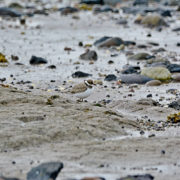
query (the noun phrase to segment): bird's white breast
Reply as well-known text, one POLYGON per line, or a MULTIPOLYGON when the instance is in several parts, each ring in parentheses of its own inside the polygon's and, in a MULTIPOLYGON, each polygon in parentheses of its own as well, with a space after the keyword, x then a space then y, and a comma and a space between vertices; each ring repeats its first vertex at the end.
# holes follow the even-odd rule
POLYGON ((85 91, 80 93, 76 93, 75 96, 81 99, 88 98, 86 97, 90 96, 93 90, 93 88, 89 88, 85 91))

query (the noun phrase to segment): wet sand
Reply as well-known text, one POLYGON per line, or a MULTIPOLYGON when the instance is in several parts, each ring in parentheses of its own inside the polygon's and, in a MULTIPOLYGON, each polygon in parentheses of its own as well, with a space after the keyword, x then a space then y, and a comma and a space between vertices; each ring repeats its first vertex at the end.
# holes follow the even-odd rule
MULTIPOLYGON (((25 179, 27 172, 33 167, 43 162, 58 160, 63 162, 65 167, 56 180, 75 178, 80 178, 86 176, 101 176, 107 179, 115 179, 128 175, 150 173, 158 180, 171 179, 178 180, 180 175, 180 154, 179 126, 162 126, 163 122, 166 122, 168 114, 179 112, 166 106, 178 97, 165 91, 169 89, 179 89, 179 83, 170 83, 155 87, 124 85, 120 87, 114 82, 105 82, 103 77, 99 77, 98 73, 107 74, 116 74, 116 69, 121 69, 128 61, 124 51, 113 51, 92 47, 98 54, 98 60, 91 65, 85 61, 79 60, 79 55, 85 52, 85 48, 77 46, 80 41, 87 45, 104 36, 115 36, 134 41, 138 44, 145 44, 150 41, 157 42, 168 51, 161 53, 161 56, 171 59, 172 56, 179 60, 180 56, 178 47, 176 47, 177 35, 172 29, 180 24, 179 20, 171 23, 171 27, 165 29, 161 32, 134 24, 134 19, 132 15, 106 13, 106 14, 93 15, 91 11, 82 11, 74 15, 61 16, 59 12, 53 12, 48 16, 37 15, 31 18, 27 18, 27 26, 19 25, 19 20, 9 20, 1 19, 0 24, 2 28, 0 34, 2 45, 0 51, 8 57, 9 63, 7 67, 1 67, 1 78, 6 77, 4 84, 11 85, 7 87, 0 87, 1 98, 0 103, 0 141, 0 173, 9 177, 13 176, 25 179), (74 96, 63 91, 84 80, 83 78, 74 79, 71 75, 78 70, 93 74, 92 79, 99 79, 103 81, 103 86, 97 85, 93 94, 87 98, 87 102, 77 102, 74 96), (48 59, 48 64, 40 66, 30 66, 29 60, 33 54, 48 59), (151 93, 153 99, 159 101, 160 97, 164 97, 159 106, 140 104, 139 100, 151 93), (121 16, 128 19, 128 28, 121 25, 117 25, 115 19, 121 16), (18 66, 10 59, 11 54, 19 56, 18 62, 24 65, 18 66), (104 99, 112 101, 106 105, 98 106, 96 105, 104 99), (29 84, 19 84, 20 80, 32 82, 29 84), (64 47, 70 47, 75 51, 64 51, 64 47), (47 66, 54 64, 56 69, 48 69, 47 66), (132 87, 135 91, 132 96, 128 96, 132 87), (110 65, 107 62, 113 58, 114 64, 110 65), (118 53, 117 57, 110 57, 113 53, 118 53), (151 31, 152 37, 145 36, 151 31), (28 88, 30 84, 34 89, 28 88), (149 118, 152 123, 147 123, 149 118), (75 64, 78 60, 81 64, 75 64), (141 135, 142 130, 145 134, 141 135)), ((137 52, 141 51, 135 47, 125 49, 137 52)), ((149 52, 155 47, 151 46, 145 51, 149 52)))

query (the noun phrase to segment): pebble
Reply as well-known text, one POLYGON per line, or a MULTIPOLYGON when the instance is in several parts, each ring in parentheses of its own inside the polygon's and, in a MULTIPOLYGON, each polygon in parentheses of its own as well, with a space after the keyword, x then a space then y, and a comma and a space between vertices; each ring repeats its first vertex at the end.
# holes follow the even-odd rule
POLYGON ((172 78, 175 82, 180 82, 180 73, 176 73, 178 74, 174 74, 173 73, 172 78))
POLYGON ((157 80, 152 80, 148 82, 147 81, 146 86, 159 86, 163 83, 161 81, 157 80))
POLYGON ((87 48, 86 52, 80 55, 80 59, 85 60, 92 60, 96 61, 98 58, 98 56, 95 50, 94 52, 92 49, 92 51, 88 49, 87 48))
POLYGON ((116 81, 117 79, 117 78, 114 74, 110 74, 106 76, 104 80, 107 81, 116 81))
POLYGON ((45 64, 49 62, 45 59, 41 57, 33 56, 32 56, 29 62, 30 62, 31 65, 36 65, 45 64))

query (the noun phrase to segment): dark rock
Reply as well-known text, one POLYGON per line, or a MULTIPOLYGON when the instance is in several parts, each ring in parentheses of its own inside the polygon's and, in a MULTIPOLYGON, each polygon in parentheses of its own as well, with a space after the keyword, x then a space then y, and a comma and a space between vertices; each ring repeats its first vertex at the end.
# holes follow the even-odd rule
POLYGON ((168 66, 167 64, 167 69, 172 73, 180 72, 180 65, 178 64, 169 64, 168 66))
POLYGON ((106 47, 119 46, 123 44, 124 44, 124 42, 121 38, 117 37, 104 37, 100 39, 95 42, 94 45, 95 45, 100 48, 106 47))
POLYGON ((176 101, 174 101, 168 105, 168 107, 173 108, 177 110, 180 110, 180 99, 176 101))
POLYGON ((80 55, 80 59, 85 60, 95 60, 95 62, 98 58, 98 56, 96 52, 97 51, 92 51, 88 49, 87 48, 86 52, 80 55))
POLYGON ((76 78, 87 77, 92 76, 92 74, 85 73, 81 71, 78 71, 72 74, 73 79, 74 78, 76 78))
POLYGON ((114 64, 114 61, 110 60, 109 59, 108 64, 114 64))
POLYGON ((145 97, 150 98, 152 97, 152 94, 149 94, 145 97))
POLYGON ((128 176, 123 178, 117 179, 120 180, 154 180, 154 177, 153 176, 149 174, 144 174, 146 175, 138 175, 128 176))
POLYGON ((105 36, 101 38, 100 39, 95 41, 94 44, 96 46, 97 46, 108 39, 112 37, 105 36))
POLYGON ((30 60, 30 64, 33 65, 46 64, 47 62, 47 60, 43 58, 34 56, 32 56, 30 60))
POLYGON ((129 84, 144 84, 148 82, 149 81, 153 80, 154 79, 138 74, 121 74, 119 79, 120 79, 122 83, 129 84))
POLYGON ((78 9, 73 7, 66 7, 64 8, 60 8, 59 10, 61 13, 61 15, 66 15, 78 12, 78 9))
POLYGON ((45 9, 39 10, 36 9, 33 13, 33 14, 42 15, 48 16, 49 15, 46 11, 45 9))
POLYGON ((18 61, 19 59, 19 57, 14 55, 11 55, 11 59, 14 61, 18 61))
POLYGON ((105 178, 101 177, 85 177, 80 180, 105 180, 105 178))
POLYGON ((83 47, 83 42, 79 42, 78 46, 79 45, 81 47, 83 47))
POLYGON ((104 3, 104 1, 102 0, 81 0, 80 4, 81 3, 94 5, 92 4, 98 4, 103 5, 104 3))
POLYGON ((109 6, 107 4, 106 6, 100 7, 95 7, 94 9, 94 13, 98 13, 111 12, 118 12, 109 6))
POLYGON ((54 65, 49 65, 48 68, 51 69, 56 69, 56 66, 54 65))
POLYGON ((180 31, 180 27, 176 28, 175 27, 172 31, 176 32, 180 31))
POLYGON ((135 66, 128 65, 124 66, 122 71, 120 72, 123 74, 138 74, 140 70, 140 67, 139 66, 135 66))
POLYGON ((116 81, 117 79, 117 78, 114 74, 110 74, 106 76, 104 80, 107 81, 116 81))
POLYGON ((15 10, 11 8, 4 7, 0 7, 0 16, 7 16, 14 17, 18 17, 22 16, 22 14, 16 10, 15 10))
POLYGON ((132 45, 136 45, 136 42, 132 41, 124 41, 123 45, 124 44, 126 46, 132 45))
POLYGON ((180 43, 175 44, 178 46, 176 47, 180 47, 180 43))
POLYGON ((149 45, 155 46, 159 46, 159 43, 153 42, 148 42, 149 45))
POLYGON ((138 48, 143 49, 147 48, 149 46, 142 44, 141 44, 137 46, 138 48))
POLYGON ((5 177, 1 176, 3 177, 0 176, 0 180, 20 180, 17 178, 9 178, 5 177))
POLYGON ((32 168, 30 172, 28 172, 27 176, 27 180, 55 180, 59 173, 63 167, 63 163, 59 162, 47 162, 49 163, 44 163, 34 168, 32 168))
POLYGON ((147 6, 148 4, 148 0, 134 0, 133 4, 134 6, 139 5, 143 5, 147 6))
POLYGON ((171 16, 171 11, 169 10, 165 10, 161 12, 161 16, 166 17, 171 17, 172 15, 171 16))

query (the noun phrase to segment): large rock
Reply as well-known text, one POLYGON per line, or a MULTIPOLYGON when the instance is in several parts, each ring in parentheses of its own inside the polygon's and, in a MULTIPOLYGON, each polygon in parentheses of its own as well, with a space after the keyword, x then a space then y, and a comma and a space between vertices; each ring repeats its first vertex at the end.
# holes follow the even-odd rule
POLYGON ((49 163, 44 163, 34 168, 29 172, 28 172, 27 176, 27 180, 55 180, 59 173, 63 167, 63 163, 59 162, 47 162, 49 163))
POLYGON ((4 7, 0 7, 0 16, 6 16, 15 17, 19 17, 23 15, 18 11, 11 8, 4 7))
POLYGON ((149 68, 144 68, 141 72, 141 74, 146 76, 150 78, 162 81, 166 81, 171 79, 171 74, 168 69, 167 69, 163 67, 147 67, 149 68))
POLYGON ((143 18, 142 19, 140 23, 148 27, 155 28, 153 27, 163 26, 167 26, 167 24, 161 16, 157 15, 148 15, 143 18))
POLYGON ((153 80, 153 79, 146 76, 145 76, 138 74, 121 74, 119 79, 122 83, 129 84, 144 84, 152 80, 153 80))

